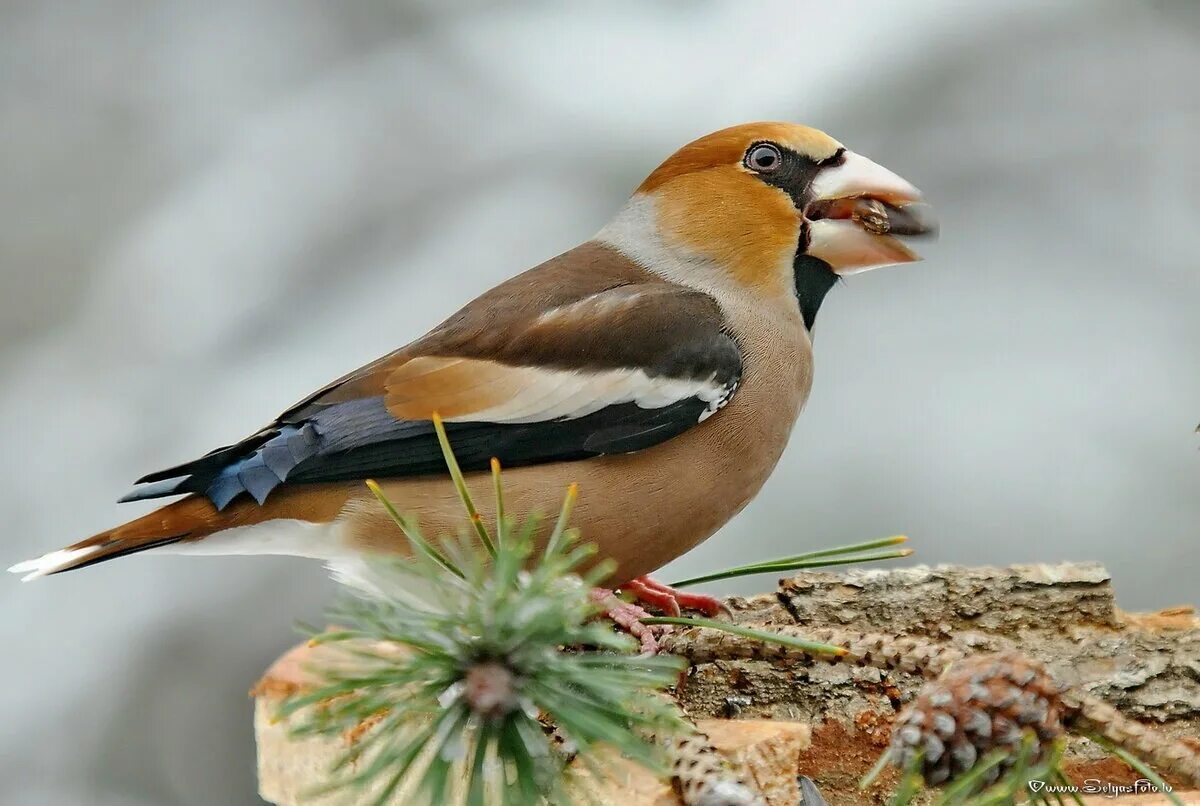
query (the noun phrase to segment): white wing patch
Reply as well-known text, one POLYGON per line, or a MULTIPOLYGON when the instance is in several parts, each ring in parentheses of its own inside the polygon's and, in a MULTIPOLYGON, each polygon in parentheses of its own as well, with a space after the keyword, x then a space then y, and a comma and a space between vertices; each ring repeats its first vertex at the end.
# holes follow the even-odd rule
POLYGON ((713 400, 708 401, 709 405, 699 416, 698 422, 703 422, 718 411, 726 406, 732 398, 736 392, 739 384, 738 380, 734 380, 721 387, 721 394, 713 400))
POLYGON ((551 308, 540 314, 534 322, 534 326, 561 326, 606 316, 610 316, 641 301, 645 295, 638 288, 616 287, 593 294, 571 303, 551 308))
POLYGON ((527 368, 513 368, 524 375, 524 388, 511 398, 495 405, 465 414, 445 418, 449 421, 467 422, 528 423, 579 418, 613 405, 632 403, 643 409, 658 409, 694 397, 710 404, 700 419, 705 419, 728 402, 737 385, 717 383, 714 375, 702 380, 654 377, 639 369, 620 369, 586 373, 570 371, 527 368))

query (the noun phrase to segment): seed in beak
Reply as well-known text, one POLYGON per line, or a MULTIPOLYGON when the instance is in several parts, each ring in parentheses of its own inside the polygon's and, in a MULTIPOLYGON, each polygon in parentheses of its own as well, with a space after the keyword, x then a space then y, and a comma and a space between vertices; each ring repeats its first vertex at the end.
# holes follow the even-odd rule
POLYGON ((869 232, 878 235, 885 235, 891 230, 890 221, 886 207, 878 200, 867 198, 861 198, 856 201, 851 214, 852 219, 869 232))

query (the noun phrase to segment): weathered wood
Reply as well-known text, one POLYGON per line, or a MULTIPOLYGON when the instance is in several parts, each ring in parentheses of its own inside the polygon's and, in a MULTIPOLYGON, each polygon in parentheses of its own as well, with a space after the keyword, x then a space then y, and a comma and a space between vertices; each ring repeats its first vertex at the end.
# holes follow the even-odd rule
MULTIPOLYGON (((1200 743, 1200 620, 1189 606, 1145 614, 1128 614, 1117 609, 1108 572, 1093 563, 982 568, 951 567, 808 573, 781 581, 775 593, 728 601, 738 623, 884 633, 927 639, 967 650, 1015 649, 1044 661, 1057 679, 1103 698, 1127 715, 1150 722, 1159 730, 1200 743)), ((796 774, 813 776, 831 803, 882 802, 892 780, 888 777, 866 794, 856 792, 856 783, 886 746, 892 717, 922 682, 917 675, 814 661, 743 658, 694 663, 676 695, 689 716, 699 720, 753 720, 705 722, 716 746, 742 756, 771 804, 793 804, 796 774), (779 731, 760 721, 775 720, 779 731)), ((303 683, 293 659, 272 669, 260 685, 256 716, 261 793, 269 802, 295 804, 297 794, 318 781, 322 768, 343 748, 334 742, 289 743, 283 736, 287 726, 270 724, 271 703, 303 683)), ((1093 778, 1119 785, 1133 782, 1138 776, 1082 740, 1072 743, 1067 768, 1078 780, 1093 778)), ((603 796, 626 805, 673 803, 669 789, 622 767, 628 786, 619 796, 607 787, 603 796)))

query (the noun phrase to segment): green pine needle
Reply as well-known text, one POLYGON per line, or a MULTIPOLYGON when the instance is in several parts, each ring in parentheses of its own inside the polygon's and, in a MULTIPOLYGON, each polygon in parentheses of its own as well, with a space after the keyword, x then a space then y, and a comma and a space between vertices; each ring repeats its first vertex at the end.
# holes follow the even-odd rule
POLYGON ((496 524, 497 532, 496 539, 497 545, 502 545, 505 539, 507 531, 512 527, 507 518, 504 501, 500 461, 494 457, 490 460, 490 467, 492 475, 496 510, 496 524))
POLYGON ((470 522, 481 542, 491 556, 496 557, 496 548, 481 517, 476 508, 466 485, 464 476, 449 441, 443 421, 437 412, 432 412, 432 421, 444 459, 453 483, 467 514, 470 522))
MULTIPOLYGON (((1025 801, 1037 804, 1049 804, 1052 797, 1057 804, 1063 801, 1058 793, 1033 792, 1029 787, 1031 781, 1042 781, 1048 784, 1071 785, 1061 767, 1066 745, 1065 739, 1057 740, 1040 760, 1036 759, 1037 737, 1027 728, 1020 746, 1014 751, 996 749, 979 759, 972 768, 944 785, 933 802, 941 806, 1000 806, 1025 801), (989 772, 1003 768, 1003 774, 993 783, 988 784, 989 772)), ((921 762, 919 753, 904 770, 901 782, 891 801, 894 806, 908 806, 914 803, 925 784, 920 773, 921 762)), ((880 760, 859 785, 864 790, 878 776, 884 765, 892 760, 890 751, 885 751, 880 760)), ((1077 794, 1070 795, 1077 804, 1082 802, 1077 794)))
POLYGON ((1048 802, 1046 795, 1033 793, 1029 785, 1031 781, 1052 781, 1060 769, 1065 743, 1064 739, 1056 742, 1052 751, 1040 762, 1034 764, 1034 749, 1037 739, 1028 733, 1017 753, 1015 761, 998 782, 977 795, 968 794, 953 802, 954 806, 1000 806, 1015 803, 1022 799, 1027 799, 1034 803, 1048 802))
POLYGON ((892 752, 890 749, 883 752, 870 769, 859 782, 857 789, 860 791, 864 791, 874 784, 878 778, 888 766, 892 764, 892 752))
POLYGON ((578 484, 572 483, 568 487, 557 521, 548 541, 546 550, 548 554, 559 551, 564 541, 572 539, 567 530, 568 523, 578 496, 578 484))
POLYGON ((923 760, 923 753, 917 752, 905 768, 899 784, 890 801, 891 806, 909 806, 920 792, 924 784, 923 778, 920 771, 923 760))
POLYGON ((727 622, 701 618, 660 616, 662 617, 643 617, 640 621, 644 624, 666 624, 709 628, 762 641, 790 647, 806 653, 819 655, 844 656, 849 653, 846 648, 820 642, 808 641, 777 633, 749 628, 727 622))
POLYGON ((1068 790, 1067 794, 1077 806, 1086 806, 1084 801, 1079 792, 1079 788, 1060 766, 1050 774, 1052 782, 1061 786, 1068 790))
POLYGON ((910 549, 902 549, 888 552, 866 553, 870 550, 894 546, 907 542, 907 536, 898 535, 886 538, 795 555, 722 570, 672 583, 672 587, 685 587, 706 582, 767 573, 776 574, 796 570, 901 558, 909 556, 914 552, 910 549))
POLYGON ((1118 758, 1157 788, 1158 792, 1162 794, 1176 806, 1184 806, 1183 801, 1174 793, 1169 785, 1142 760, 1098 734, 1086 733, 1087 738, 1118 758))
POLYGON ((387 498, 376 481, 369 479, 364 483, 384 507, 389 516, 400 529, 416 552, 435 560, 447 570, 461 578, 463 574, 458 568, 453 565, 423 537, 418 528, 397 511, 393 504, 387 498))

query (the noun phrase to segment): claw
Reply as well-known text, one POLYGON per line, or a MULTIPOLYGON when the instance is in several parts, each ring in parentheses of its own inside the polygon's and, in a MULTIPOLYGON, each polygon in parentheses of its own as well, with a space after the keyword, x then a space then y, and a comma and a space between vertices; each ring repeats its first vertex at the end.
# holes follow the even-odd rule
POLYGON ((592 591, 592 598, 603 608, 606 615, 617 625, 639 641, 641 654, 651 656, 659 652, 658 636, 668 634, 671 630, 670 625, 645 625, 640 619, 651 616, 646 610, 636 604, 626 602, 616 596, 612 590, 597 588, 592 591))
POLYGON ((728 608, 721 600, 709 595, 684 592, 666 585, 647 576, 643 576, 625 583, 621 588, 627 592, 632 593, 637 600, 659 609, 668 616, 679 616, 682 609, 698 610, 711 618, 723 612, 728 612, 728 608))
MULTIPOLYGON (((657 609, 669 616, 678 617, 682 609, 697 610, 711 617, 730 610, 723 602, 711 596, 680 591, 643 575, 620 586, 622 591, 633 596, 635 601, 657 609)), ((597 588, 592 591, 592 598, 603 608, 606 615, 619 627, 627 632, 639 641, 642 654, 655 655, 659 651, 658 638, 672 631, 670 625, 647 625, 641 620, 652 615, 637 603, 627 602, 616 596, 612 590, 597 588)))

